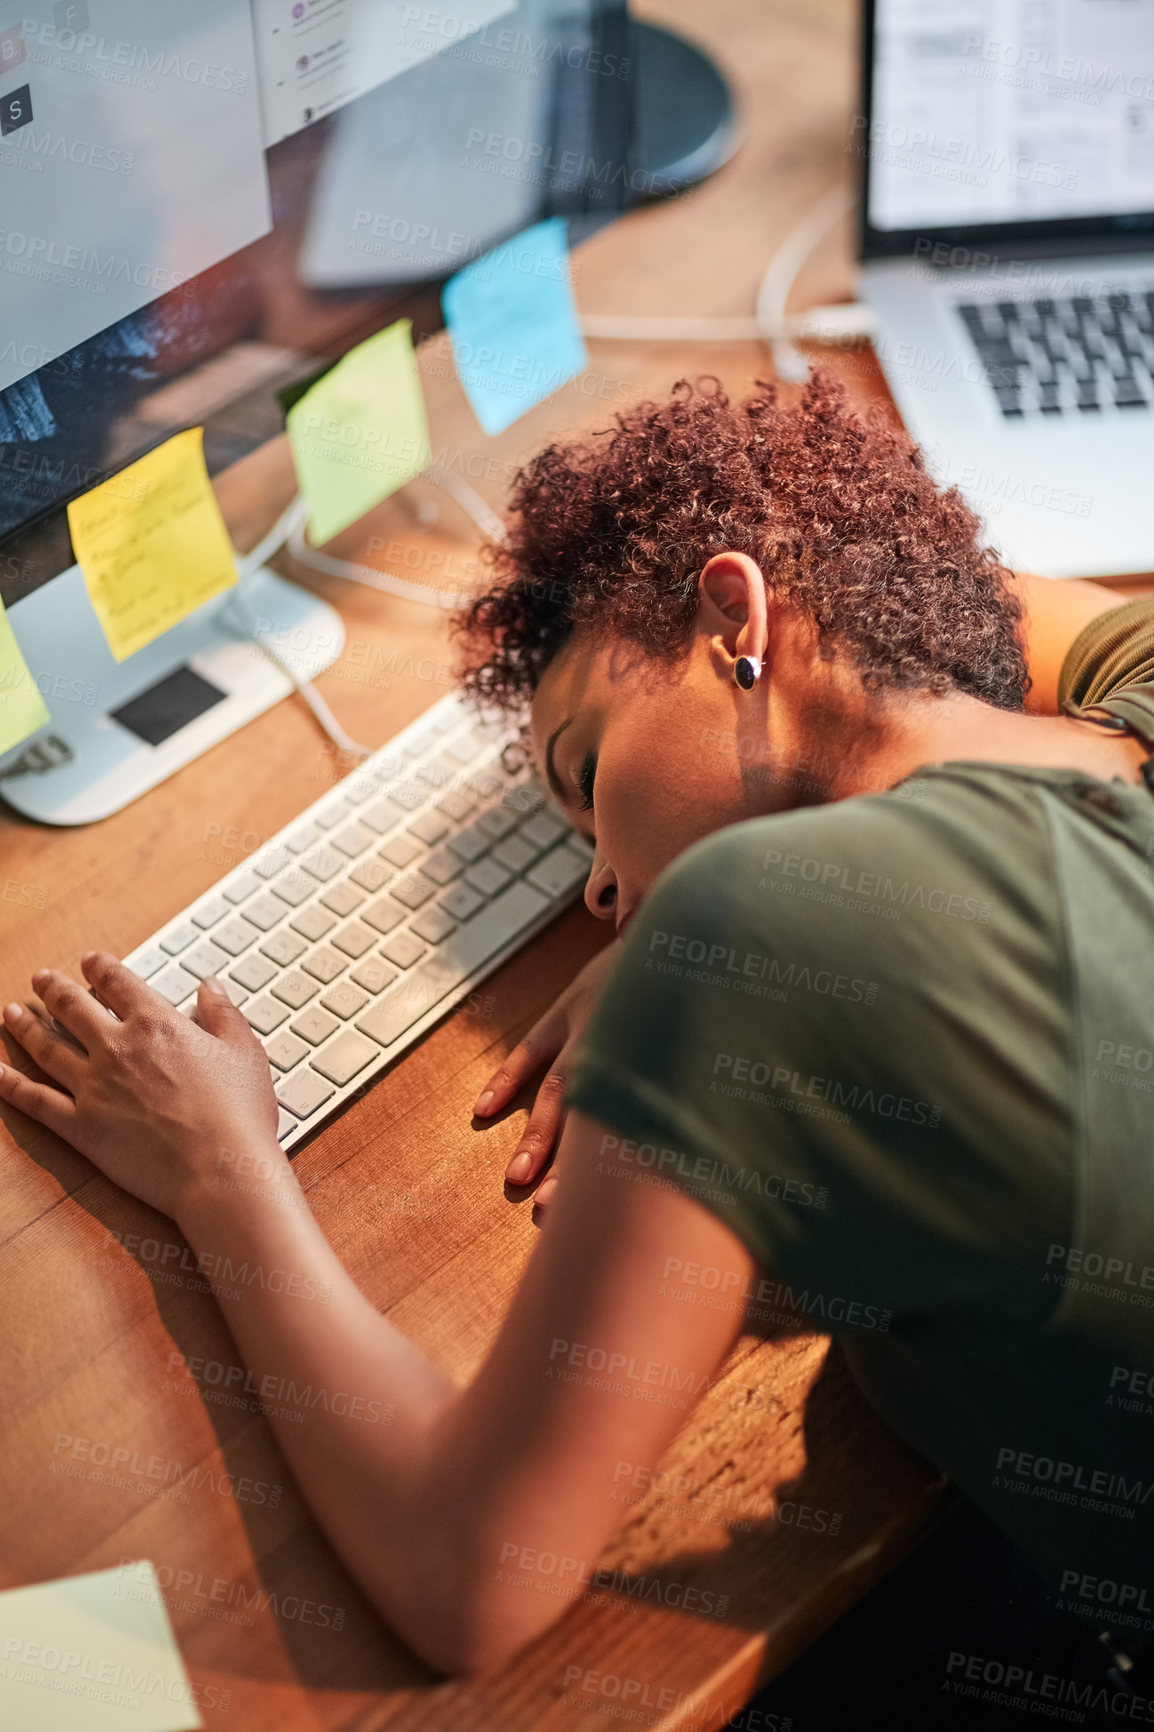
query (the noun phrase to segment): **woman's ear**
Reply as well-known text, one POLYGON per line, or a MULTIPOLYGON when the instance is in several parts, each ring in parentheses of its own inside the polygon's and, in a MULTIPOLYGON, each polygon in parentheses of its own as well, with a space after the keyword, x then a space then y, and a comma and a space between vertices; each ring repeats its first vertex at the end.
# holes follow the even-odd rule
POLYGON ((769 630, 766 588, 760 566, 747 555, 737 552, 723 552, 710 559, 699 575, 698 588, 701 627, 715 642, 717 649, 732 662, 742 655, 763 661, 767 658, 769 630))

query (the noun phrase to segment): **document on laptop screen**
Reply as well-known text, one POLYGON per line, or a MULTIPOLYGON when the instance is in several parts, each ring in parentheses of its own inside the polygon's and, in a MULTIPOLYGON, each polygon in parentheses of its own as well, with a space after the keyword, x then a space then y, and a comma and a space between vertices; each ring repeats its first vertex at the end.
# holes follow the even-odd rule
POLYGON ((877 0, 872 119, 857 118, 858 148, 870 155, 869 219, 873 228, 889 230, 1127 214, 1154 210, 1154 0, 877 0))

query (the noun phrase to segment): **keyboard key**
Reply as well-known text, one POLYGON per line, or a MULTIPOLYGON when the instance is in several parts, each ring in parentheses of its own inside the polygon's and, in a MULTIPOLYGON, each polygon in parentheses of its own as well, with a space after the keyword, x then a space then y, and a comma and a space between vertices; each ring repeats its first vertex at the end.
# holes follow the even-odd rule
POLYGON ((339 1087, 346 1084, 380 1053, 379 1044, 354 1029, 346 1029, 311 1059, 310 1066, 339 1087))
POLYGON ((149 983, 155 990, 173 1006, 180 1006, 190 994, 195 992, 198 984, 196 977, 177 964, 171 963, 163 971, 152 978, 149 983))
POLYGON ((284 1073, 290 1070, 311 1050, 307 1044, 287 1030, 282 1030, 265 1043, 265 1052, 271 1063, 284 1073))
POLYGON ((463 768, 474 761, 490 742, 470 730, 443 748, 444 756, 463 768))
POLYGON ((359 921, 352 921, 338 931, 332 938, 331 943, 347 956, 355 959, 361 956, 376 943, 376 933, 359 921))
POLYGON ((200 980, 209 975, 218 974, 228 963, 230 959, 228 953, 209 940, 203 940, 181 956, 180 966, 200 980))
POLYGON ((455 886, 441 901, 440 906, 458 921, 468 920, 484 904, 485 898, 465 884, 455 886))
POLYGON ((361 911, 360 919, 370 925, 380 934, 386 934, 390 932, 406 918, 406 909, 386 894, 377 898, 361 911))
POLYGON ((527 881, 550 896, 559 896, 588 877, 589 861, 579 855, 566 843, 553 850, 534 865, 526 874, 527 881))
POLYGON ((434 906, 425 909, 411 922, 410 930, 431 945, 439 944, 456 928, 457 922, 448 915, 441 907, 434 906))
POLYGON ((349 874, 349 881, 356 884, 371 895, 379 891, 394 875, 394 868, 377 858, 373 857, 360 860, 349 874))
POLYGON ((456 772, 454 768, 437 760, 432 760, 418 768, 414 773, 414 781, 434 790, 444 789, 456 772))
POLYGON ((520 873, 536 858, 539 851, 523 840, 518 833, 506 838, 493 849, 491 858, 514 874, 520 873))
POLYGON ((427 845, 432 846, 443 840, 450 833, 450 823, 434 811, 430 810, 423 813, 408 826, 409 832, 419 840, 427 845))
POLYGON ((276 896, 294 908, 304 903, 315 893, 316 883, 308 874, 300 870, 295 869, 281 875, 269 887, 276 896))
POLYGON ((254 951, 230 971, 230 978, 248 991, 253 992, 260 991, 275 976, 277 971, 273 964, 254 951))
MULTIPOLYGON (((269 931, 283 919, 286 905, 266 890, 245 905, 245 918, 263 931, 269 931)), ((213 936, 223 943, 218 930, 213 936)))
POLYGON ((518 880, 409 975, 403 977, 357 1020, 357 1027, 387 1048, 457 985, 463 982, 549 908, 549 897, 518 880))
POLYGON ((366 900, 366 892, 346 879, 331 885, 319 899, 323 906, 339 917, 343 918, 349 915, 366 900))
POLYGON ((489 838, 472 825, 449 840, 448 846, 465 864, 470 864, 480 858, 489 848, 489 838))
POLYGON ((565 834, 568 826, 564 820, 553 811, 543 810, 523 824, 518 834, 539 849, 545 849, 565 834))
POLYGON ((409 968, 427 953, 427 946, 413 935, 410 930, 403 930, 390 937, 380 948, 382 954, 403 969, 409 968))
POLYGON ((404 809, 383 796, 366 806, 360 814, 361 819, 379 835, 385 834, 399 824, 404 815, 404 809))
POLYGON ((318 1006, 313 1005, 291 1023, 292 1031, 313 1046, 318 1046, 339 1027, 339 1021, 318 1006))
POLYGON ((134 960, 125 964, 137 977, 145 980, 149 979, 168 963, 169 959, 158 945, 150 945, 134 960))
POLYGON ((331 831, 351 817, 351 808, 343 793, 327 803, 324 807, 312 814, 315 823, 324 830, 331 831))
POLYGON ((287 1019, 289 1012, 286 1006, 266 995, 249 1000, 241 1012, 259 1034, 270 1034, 287 1019))
POLYGON ((246 870, 228 884, 222 887, 222 894, 229 903, 235 906, 244 901, 259 888, 261 880, 252 870, 246 870))
POLYGON ((261 879, 268 880, 274 877, 290 863, 290 856, 287 849, 281 844, 277 844, 253 860, 252 869, 261 879))
POLYGON ((492 857, 478 861, 465 872, 465 882, 484 896, 492 896, 505 887, 510 881, 512 874, 492 857))
POLYGON ((327 843, 308 851, 301 857, 301 864, 312 877, 322 882, 326 882, 340 872, 346 863, 345 858, 331 845, 327 843))
POLYGON ((368 1003, 371 994, 346 980, 332 987, 320 1001, 325 1009, 344 1020, 348 1020, 359 1012, 368 1003))
POLYGON ((534 777, 505 793, 503 804, 525 819, 541 811, 547 804, 546 792, 534 777))
POLYGON ((286 839, 286 846, 293 854, 300 854, 316 844, 321 838, 323 833, 314 822, 309 821, 295 829, 286 839))
POLYGON ((183 920, 159 941, 161 949, 169 956, 176 956, 195 942, 200 935, 198 928, 189 920, 183 920))
POLYGON ((299 1120, 307 1119, 336 1092, 334 1086, 307 1066, 303 1066, 277 1088, 276 1095, 278 1102, 299 1120))
POLYGON ((398 970, 394 965, 376 956, 364 958, 350 974, 350 979, 372 996, 376 996, 398 977, 398 970))
POLYGON ((235 1006, 240 1007, 247 999, 249 994, 228 977, 221 977, 222 982, 229 997, 235 1006))
POLYGON ((334 847, 349 858, 354 859, 376 843, 378 834, 366 825, 358 821, 354 820, 332 836, 332 843, 334 847))
POLYGON ((403 868, 409 865, 424 852, 423 846, 407 834, 402 834, 383 846, 379 851, 381 857, 397 868, 403 868))
POLYGON ((277 1138, 279 1142, 283 1142, 288 1133, 295 1129, 297 1121, 278 1101, 278 1117, 277 1138))
POLYGON ((518 820, 517 815, 502 804, 482 813, 476 821, 477 828, 494 841, 499 841, 517 827, 518 820))
POLYGON ((438 887, 431 878, 418 871, 396 882, 389 893, 410 910, 420 907, 433 896, 438 887))
POLYGON ((205 931, 228 916, 231 910, 230 905, 223 896, 218 894, 213 896, 193 911, 191 917, 195 925, 205 931))
POLYGON ((302 968, 323 984, 327 985, 340 974, 347 965, 347 958, 325 944, 313 951, 302 964, 302 968))
POLYGON ((301 910, 288 924, 309 941, 315 943, 331 931, 336 923, 336 919, 316 904, 301 910))
POLYGON ((306 949, 306 941, 286 927, 278 931, 260 946, 261 953, 272 962, 283 968, 289 967, 306 949))
POLYGON ((448 792, 435 802, 436 807, 455 823, 461 823, 474 808, 475 802, 462 791, 454 789, 448 792))
POLYGON ((293 1009, 299 1009, 316 995, 318 989, 317 982, 299 970, 294 969, 284 974, 271 988, 272 994, 293 1009))
POLYGON ((436 884, 442 886, 452 882, 463 870, 463 861, 446 846, 436 850, 422 862, 421 872, 436 884))

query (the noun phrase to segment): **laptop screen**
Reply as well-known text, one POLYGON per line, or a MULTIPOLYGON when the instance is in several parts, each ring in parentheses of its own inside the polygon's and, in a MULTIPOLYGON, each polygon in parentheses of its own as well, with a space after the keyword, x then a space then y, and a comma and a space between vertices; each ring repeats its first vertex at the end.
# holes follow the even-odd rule
POLYGON ((856 147, 867 158, 866 225, 877 236, 1067 223, 1123 230, 1154 210, 1154 0, 876 0, 867 9, 867 101, 854 123, 856 147))

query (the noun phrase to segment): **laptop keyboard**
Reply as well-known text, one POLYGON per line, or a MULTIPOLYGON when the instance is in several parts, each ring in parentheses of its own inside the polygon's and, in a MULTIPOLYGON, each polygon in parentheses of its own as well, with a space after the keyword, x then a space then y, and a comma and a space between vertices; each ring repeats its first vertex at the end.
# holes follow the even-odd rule
POLYGON ((127 965, 183 1013, 194 1014, 199 979, 217 973, 263 1043, 279 1104, 279 1141, 290 1150, 362 1089, 507 956, 582 892, 593 852, 548 798, 529 766, 506 751, 516 732, 509 724, 478 724, 462 698, 451 694, 419 718, 126 958, 127 965))
POLYGON ((984 304, 954 303, 981 361, 986 379, 1005 418, 1130 414, 1154 407, 1154 291, 1154 287, 1085 297, 993 300, 984 304))

